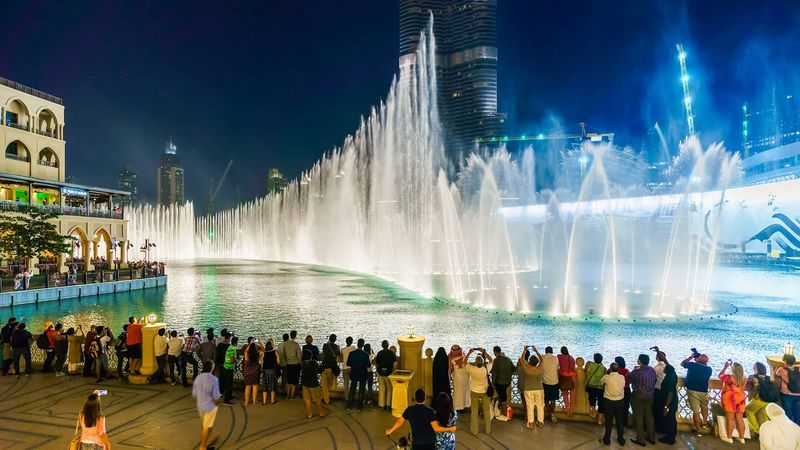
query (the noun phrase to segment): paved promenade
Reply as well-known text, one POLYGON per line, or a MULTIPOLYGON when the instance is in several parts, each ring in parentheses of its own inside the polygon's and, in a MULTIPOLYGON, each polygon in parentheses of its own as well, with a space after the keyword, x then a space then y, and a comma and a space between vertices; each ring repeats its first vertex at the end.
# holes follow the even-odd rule
MULTIPOLYGON (((382 432, 395 421, 389 414, 367 407, 360 413, 346 411, 341 400, 334 400, 329 417, 306 420, 302 400, 280 401, 274 405, 242 405, 238 394, 235 405, 230 407, 221 406, 214 432, 217 448, 228 449, 380 449, 387 450, 393 447, 382 432)), ((36 374, 16 380, 12 375, 0 379, 0 449, 65 449, 74 430, 76 415, 88 394, 98 386, 89 378, 57 378, 52 375, 36 374)), ((103 413, 107 416, 109 437, 115 449, 196 449, 199 441, 199 422, 190 388, 166 385, 140 386, 110 380, 101 386, 110 392, 103 400, 103 413)), ((519 419, 504 423, 494 422, 491 436, 482 433, 475 437, 468 432, 469 415, 464 415, 458 421, 457 449, 520 449, 524 448, 571 449, 594 449, 599 447, 600 428, 590 424, 561 421, 555 425, 548 423, 541 429, 527 430, 519 419)), ((704 449, 721 449, 734 448, 710 436, 698 437, 680 433, 679 444, 672 447, 659 444, 657 448, 704 449)), ((744 445, 736 444, 735 448, 758 449, 757 441, 744 445)), ((624 448, 639 448, 630 442, 624 448)), ((401 431, 408 433, 407 424, 401 431)))

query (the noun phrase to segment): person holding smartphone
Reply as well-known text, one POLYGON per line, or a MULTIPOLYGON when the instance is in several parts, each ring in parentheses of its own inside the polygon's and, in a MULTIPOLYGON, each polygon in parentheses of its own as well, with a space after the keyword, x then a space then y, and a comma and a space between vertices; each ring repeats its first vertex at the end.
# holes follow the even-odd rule
POLYGON ((470 397, 472 408, 470 416, 470 431, 476 436, 478 432, 478 408, 482 408, 486 434, 491 434, 491 427, 492 415, 490 411, 490 403, 491 399, 488 392, 490 386, 489 381, 489 374, 492 368, 493 358, 487 354, 484 348, 471 348, 464 358, 468 363, 465 367, 470 377, 470 397), (469 363, 469 357, 476 351, 480 353, 475 359, 474 363, 469 363))
POLYGON ((96 390, 88 396, 78 417, 78 421, 81 427, 80 442, 80 449, 103 450, 111 450, 111 444, 106 432, 106 418, 102 415, 100 401, 101 391, 103 395, 108 392, 96 390))

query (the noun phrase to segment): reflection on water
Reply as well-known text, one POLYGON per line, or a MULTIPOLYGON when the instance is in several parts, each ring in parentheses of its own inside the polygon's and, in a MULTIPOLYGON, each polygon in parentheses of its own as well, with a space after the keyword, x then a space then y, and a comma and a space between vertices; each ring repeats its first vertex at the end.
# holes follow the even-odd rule
MULTIPOLYGON (((343 342, 345 336, 363 337, 375 347, 383 339, 391 339, 405 333, 409 324, 413 324, 416 333, 427 337, 427 346, 448 348, 455 343, 465 347, 501 345, 514 360, 524 345, 555 346, 568 345, 573 355, 588 356, 599 351, 608 358, 620 354, 633 363, 638 354, 655 345, 665 349, 674 365, 689 353, 690 346, 709 353, 715 369, 728 357, 749 365, 769 354, 777 354, 785 343, 797 338, 796 325, 800 319, 800 301, 791 296, 800 281, 794 272, 731 267, 719 267, 716 274, 718 291, 713 296, 718 301, 727 301, 739 307, 739 314, 721 318, 663 323, 599 323, 581 319, 556 321, 519 316, 497 311, 477 311, 424 298, 384 281, 361 275, 309 266, 257 261, 199 261, 173 264, 168 267, 169 288, 143 291, 15 307, 12 313, 33 331, 38 331, 46 320, 61 320, 66 326, 104 324, 117 331, 131 315, 143 316, 153 312, 171 326, 183 329, 193 326, 202 330, 208 327, 233 329, 240 336, 276 337, 294 328, 302 335, 311 333, 318 341, 335 332, 343 342)), ((3 322, 11 311, 0 310, 3 322)))

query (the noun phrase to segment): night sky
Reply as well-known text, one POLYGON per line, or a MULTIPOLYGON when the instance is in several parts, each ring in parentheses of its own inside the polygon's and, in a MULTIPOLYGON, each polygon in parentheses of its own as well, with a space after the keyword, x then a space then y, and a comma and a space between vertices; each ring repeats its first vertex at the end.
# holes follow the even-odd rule
MULTIPOLYGON (((267 167, 277 167, 293 178, 355 129, 361 116, 386 95, 398 61, 398 10, 394 1, 197 2, 97 2, 7 1, 0 6, 0 75, 63 98, 66 106, 67 172, 81 183, 115 187, 118 169, 127 165, 139 172, 141 197, 155 200, 155 172, 166 140, 172 137, 185 164, 187 198, 202 203, 213 177, 219 178, 229 158, 235 161, 217 203, 221 208, 265 194, 267 167)), ((793 0, 758 3, 747 1, 571 1, 543 2, 499 0, 498 41, 499 53, 500 111, 508 113, 512 134, 550 132, 562 127, 572 132, 581 120, 592 130, 617 132, 617 144, 637 146, 649 126, 658 120, 673 142, 686 133, 675 44, 681 42, 686 46, 698 131, 704 141, 725 140, 731 149, 740 149, 741 104, 763 102, 773 92, 800 92, 800 9, 793 0)))

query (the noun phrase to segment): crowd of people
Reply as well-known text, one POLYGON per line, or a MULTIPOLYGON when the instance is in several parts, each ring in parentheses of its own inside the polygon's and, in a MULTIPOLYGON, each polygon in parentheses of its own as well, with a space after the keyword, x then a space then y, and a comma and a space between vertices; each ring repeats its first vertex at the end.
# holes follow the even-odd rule
MULTIPOLYGON (((334 333, 319 347, 310 334, 300 343, 296 330, 282 335, 281 342, 253 337, 243 339, 226 329, 207 328, 204 336, 192 327, 186 330, 159 329, 152 344, 157 368, 148 381, 191 387, 201 419, 201 449, 212 448, 209 444, 219 406, 234 404, 234 375, 239 370, 244 387, 241 401, 244 406, 276 404, 279 390, 288 399, 303 398, 306 418, 325 417, 339 376, 344 380, 346 410, 359 412, 374 400, 379 410, 391 409, 392 387, 389 377, 398 366, 398 350, 384 339, 376 353, 366 341, 348 336, 341 347, 334 333), (373 381, 378 380, 376 397, 373 381)), ((491 434, 493 421, 504 422, 513 418, 509 397, 515 375, 527 428, 544 427, 546 422, 557 423, 556 404, 560 399, 567 418, 576 414, 579 363, 564 345, 556 355, 552 347, 524 346, 514 360, 496 345, 489 354, 485 348, 464 349, 455 344, 448 352, 440 346, 432 361, 432 392, 416 391, 415 402, 385 433, 390 436, 409 421, 414 449, 455 449, 455 431, 460 414, 469 411, 469 432, 479 434, 481 420, 484 433, 491 434), (429 398, 433 407, 424 405, 429 398)), ((758 433, 763 448, 796 448, 781 446, 793 439, 800 446, 800 366, 793 355, 784 355, 784 364, 771 380, 763 363, 755 363, 748 377, 742 364, 728 359, 717 374, 722 386, 719 406, 709 400, 709 382, 713 373, 706 355, 693 350, 679 365, 686 370, 685 385, 695 433, 708 432, 713 412, 718 421, 720 438, 732 444, 735 436, 742 443, 747 432, 758 433)), ((656 443, 675 444, 677 431, 678 377, 665 352, 653 346, 655 364, 648 353, 640 354, 631 370, 622 356, 615 356, 607 367, 604 356, 597 352, 582 366, 584 387, 591 417, 605 429, 599 443, 610 446, 613 430, 620 446, 626 443, 626 426, 635 429, 631 442, 643 446, 656 443)), ((35 341, 26 324, 10 318, 0 332, 3 353, 2 374, 31 375, 31 344, 46 352, 42 372, 63 375, 95 377, 97 384, 109 378, 141 375, 144 318, 131 317, 116 336, 108 326, 97 325, 65 329, 61 323, 47 322, 35 341), (110 367, 112 349, 116 357, 116 368, 110 367), (25 360, 24 374, 19 365, 25 360)), ((111 448, 100 411, 100 398, 105 391, 99 389, 90 395, 76 425, 81 425, 80 445, 86 449, 111 448)))

